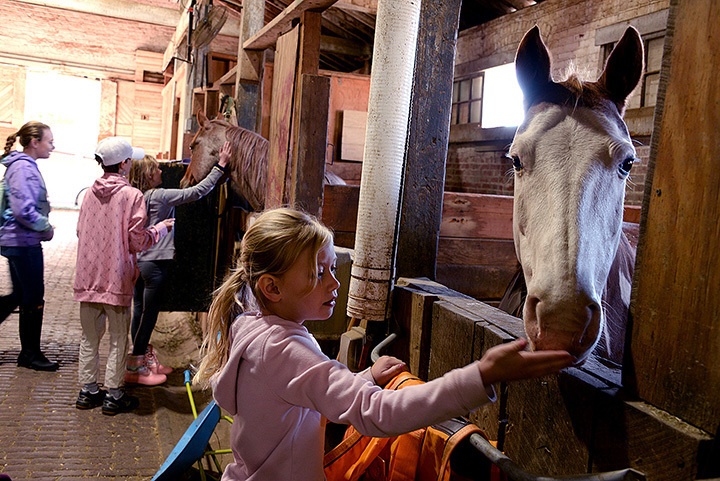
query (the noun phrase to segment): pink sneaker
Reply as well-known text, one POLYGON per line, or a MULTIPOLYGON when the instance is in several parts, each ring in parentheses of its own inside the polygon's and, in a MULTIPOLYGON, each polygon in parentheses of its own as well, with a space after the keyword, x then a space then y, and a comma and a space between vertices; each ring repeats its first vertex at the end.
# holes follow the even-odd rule
POLYGON ((167 379, 166 375, 153 373, 147 366, 145 363, 145 356, 139 355, 141 356, 129 356, 126 371, 124 378, 126 384, 136 384, 150 386, 155 386, 164 383, 167 379))
POLYGON ((145 357, 145 364, 153 373, 167 375, 173 372, 172 368, 163 366, 159 361, 154 351, 153 346, 149 344, 146 350, 145 357))

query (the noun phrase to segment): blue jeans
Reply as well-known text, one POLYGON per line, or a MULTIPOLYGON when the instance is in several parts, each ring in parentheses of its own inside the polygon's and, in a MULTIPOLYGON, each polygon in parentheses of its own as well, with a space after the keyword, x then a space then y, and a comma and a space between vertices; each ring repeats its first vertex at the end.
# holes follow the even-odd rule
POLYGON ((133 341, 133 355, 144 355, 145 353, 158 318, 162 289, 172 260, 159 260, 157 261, 138 261, 140 275, 134 287, 133 306, 133 311, 131 325, 131 333, 133 341))
POLYGON ((0 254, 8 259, 13 290, 10 295, 0 296, 0 323, 18 306, 38 308, 44 304, 44 263, 42 246, 36 246, 10 247, 0 246, 0 254))

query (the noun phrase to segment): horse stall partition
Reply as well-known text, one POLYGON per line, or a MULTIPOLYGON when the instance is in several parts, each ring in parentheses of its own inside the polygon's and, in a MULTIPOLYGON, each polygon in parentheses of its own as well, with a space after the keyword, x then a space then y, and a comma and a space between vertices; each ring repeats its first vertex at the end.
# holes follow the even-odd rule
MULTIPOLYGON (((497 402, 473 412, 471 418, 518 465, 528 472, 544 476, 559 476, 633 468, 646 475, 648 480, 691 480, 713 459, 708 459, 712 438, 706 433, 643 401, 629 399, 618 385, 607 380, 608 376, 599 370, 598 363, 589 362, 581 368, 569 368, 557 375, 497 386, 497 402)), ((400 278, 394 291, 393 308, 396 323, 409 342, 392 346, 391 354, 410 361, 411 370, 425 379, 433 379, 452 369, 479 359, 488 348, 524 335, 522 320, 431 280, 400 278), (428 377, 423 377, 423 369, 427 369, 428 377)))
POLYGON ((445 192, 438 247, 436 280, 443 285, 464 293, 474 298, 492 303, 499 301, 519 267, 514 248, 512 227, 513 197, 509 196, 449 192, 445 192))

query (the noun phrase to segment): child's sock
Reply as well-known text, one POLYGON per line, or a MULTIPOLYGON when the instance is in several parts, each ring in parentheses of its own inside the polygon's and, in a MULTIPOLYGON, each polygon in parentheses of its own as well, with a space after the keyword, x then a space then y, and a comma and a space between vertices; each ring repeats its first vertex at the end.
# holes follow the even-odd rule
POLYGON ((124 390, 121 388, 110 388, 109 391, 110 395, 116 400, 121 398, 124 394, 124 390))
POLYGON ((93 383, 88 383, 83 386, 83 390, 92 394, 96 394, 99 390, 99 386, 97 382, 91 382, 93 383))

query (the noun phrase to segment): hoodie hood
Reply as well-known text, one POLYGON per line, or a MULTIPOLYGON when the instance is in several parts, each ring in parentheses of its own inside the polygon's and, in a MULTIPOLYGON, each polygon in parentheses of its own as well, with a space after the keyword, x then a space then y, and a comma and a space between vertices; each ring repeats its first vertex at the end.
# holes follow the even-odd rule
POLYGON ((7 156, 3 157, 0 162, 7 168, 12 164, 20 159, 25 160, 32 163, 36 165, 36 160, 31 157, 23 152, 17 151, 11 151, 7 156))
POLYGON ((120 174, 114 173, 105 173, 104 175, 96 180, 91 189, 94 194, 100 199, 107 199, 123 188, 130 185, 128 180, 120 174))
MULTIPOLYGON (((220 373, 211 380, 214 397, 219 406, 234 416, 237 412, 237 400, 238 378, 240 365, 248 348, 252 342, 260 340, 272 328, 272 324, 277 322, 284 323, 290 322, 275 316, 264 317, 259 313, 244 313, 237 317, 230 327, 230 351, 228 360, 220 373)), ((296 327, 302 327, 296 323, 296 327)))

